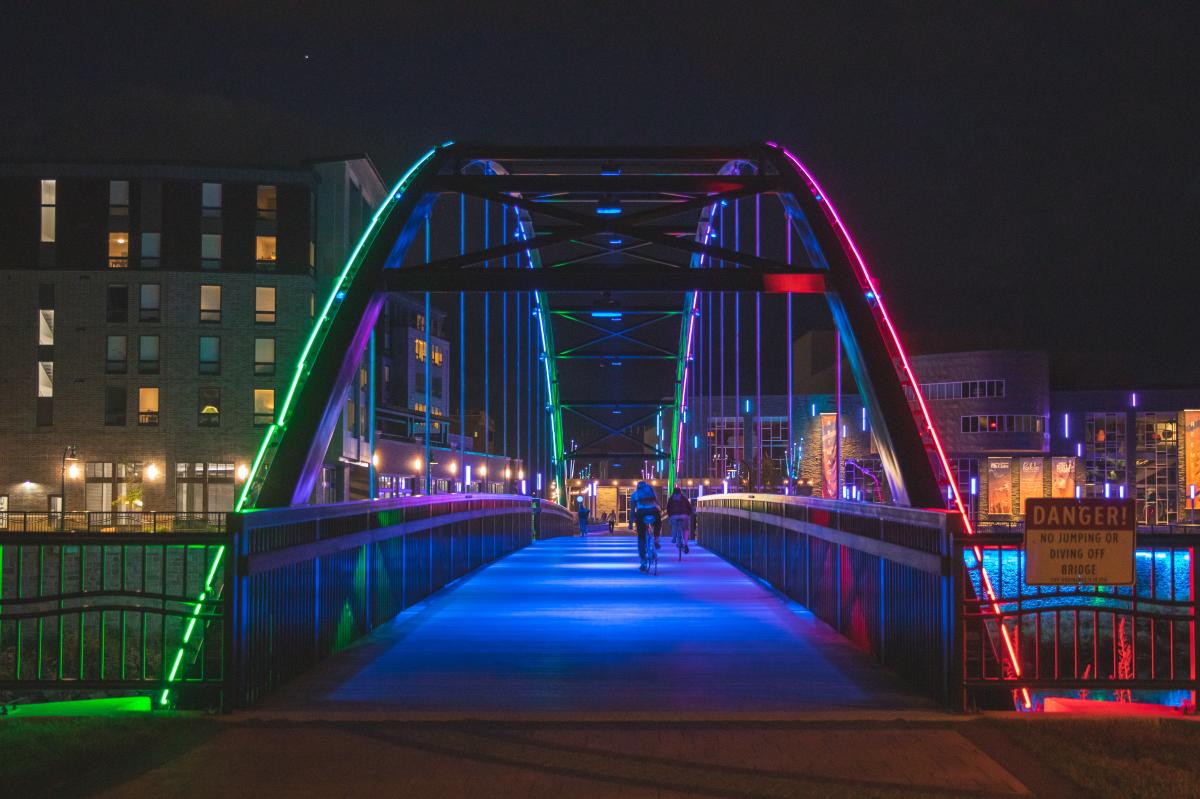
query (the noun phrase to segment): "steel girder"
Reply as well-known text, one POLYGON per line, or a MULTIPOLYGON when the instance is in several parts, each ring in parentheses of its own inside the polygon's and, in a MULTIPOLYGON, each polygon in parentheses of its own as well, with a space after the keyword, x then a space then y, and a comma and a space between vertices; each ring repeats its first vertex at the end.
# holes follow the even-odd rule
POLYGON ((601 148, 453 146, 446 144, 428 152, 401 179, 360 240, 317 315, 273 424, 267 428, 237 505, 239 510, 307 502, 340 409, 340 401, 375 321, 384 291, 534 291, 556 455, 556 482, 562 492, 562 467, 567 450, 562 427, 562 408, 548 290, 682 292, 671 437, 671 469, 674 476, 688 375, 689 329, 698 309, 697 291, 747 291, 824 292, 868 408, 895 499, 908 504, 937 508, 942 502, 942 485, 925 448, 947 465, 923 403, 915 420, 903 391, 902 379, 920 394, 906 362, 898 375, 893 360, 902 356, 897 334, 845 230, 814 183, 790 154, 773 145, 701 148, 601 148), (431 262, 428 269, 405 261, 409 247, 439 193, 451 191, 508 206, 521 214, 518 240, 431 262), (702 226, 689 236, 671 217, 697 211, 710 218, 718 200, 730 201, 772 193, 782 201, 808 256, 806 265, 794 266, 707 240, 702 226), (550 174, 463 174, 466 163, 512 164, 535 173, 539 163, 555 162, 587 163, 576 174, 560 169, 550 174), (662 161, 688 162, 688 169, 670 174, 605 172, 602 165, 609 161, 644 164, 662 161), (478 263, 524 253, 529 269, 480 270, 478 263), (594 206, 620 201, 619 219, 578 210, 580 202, 594 206), (735 175, 721 168, 735 162, 753 167, 735 175), (533 214, 549 222, 543 235, 533 230, 533 214), (544 255, 555 248, 574 248, 564 258, 544 255), (633 285, 621 280, 636 275, 633 285))

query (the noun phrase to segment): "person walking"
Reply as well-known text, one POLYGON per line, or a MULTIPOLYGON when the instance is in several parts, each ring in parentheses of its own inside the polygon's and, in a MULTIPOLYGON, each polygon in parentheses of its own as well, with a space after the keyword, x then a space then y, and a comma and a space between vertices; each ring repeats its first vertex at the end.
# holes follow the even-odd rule
POLYGON ((588 524, 589 510, 580 497, 577 506, 577 513, 580 532, 582 536, 588 536, 588 524))
POLYGON ((635 490, 631 496, 631 502, 634 507, 632 519, 636 522, 639 555, 642 571, 647 570, 647 554, 650 547, 658 548, 658 538, 661 533, 661 513, 656 492, 646 481, 639 481, 635 490), (651 527, 653 531, 653 539, 649 538, 651 527))
POLYGON ((607 524, 610 535, 614 533, 615 528, 615 524, 617 520, 617 516, 615 511, 610 511, 607 517, 607 524))
POLYGON ((692 503, 683 493, 680 487, 676 486, 667 503, 667 512, 673 542, 686 553, 689 551, 688 544, 693 510, 692 503))

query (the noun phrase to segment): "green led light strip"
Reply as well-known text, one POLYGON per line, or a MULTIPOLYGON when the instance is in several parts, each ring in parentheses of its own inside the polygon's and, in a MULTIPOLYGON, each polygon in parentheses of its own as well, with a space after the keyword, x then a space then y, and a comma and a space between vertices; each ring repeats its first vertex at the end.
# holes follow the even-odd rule
POLYGON ((688 352, 690 348, 691 323, 696 312, 696 303, 699 296, 699 292, 687 292, 684 299, 679 344, 679 351, 675 382, 668 481, 668 494, 673 493, 677 479, 683 420, 682 415, 686 398, 683 394, 688 352))
POLYGON ((253 504, 251 495, 256 493, 264 476, 263 467, 268 452, 279 440, 286 428, 290 412, 299 388, 312 369, 312 359, 321 349, 316 345, 326 335, 336 313, 335 304, 338 294, 358 270, 365 245, 376 237, 383 221, 389 216, 395 204, 417 172, 441 149, 449 146, 454 142, 447 142, 428 151, 407 170, 390 192, 387 199, 377 210, 347 260, 341 272, 335 281, 299 356, 294 374, 275 422, 266 429, 235 507, 238 512, 253 504))
POLYGON ((204 588, 196 600, 184 635, 175 656, 162 693, 160 699, 160 705, 167 706, 169 702, 171 684, 177 681, 180 667, 188 644, 199 620, 199 615, 209 594, 213 591, 213 580, 225 554, 226 546, 222 544, 217 550, 213 563, 206 578, 204 588))

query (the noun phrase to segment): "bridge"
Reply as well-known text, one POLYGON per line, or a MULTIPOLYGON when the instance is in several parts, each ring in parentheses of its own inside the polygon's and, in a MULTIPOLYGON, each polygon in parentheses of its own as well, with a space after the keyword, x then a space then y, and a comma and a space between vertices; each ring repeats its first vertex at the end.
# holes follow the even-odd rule
MULTIPOLYGON (((427 152, 398 180, 326 296, 231 513, 223 519, 107 514, 98 519, 8 514, 0 538, 0 689, 19 697, 122 691, 149 694, 157 707, 389 708, 465 712, 656 710, 790 711, 816 707, 1040 707, 1047 699, 1123 690, 1163 704, 1196 694, 1193 534, 1147 532, 1139 537, 1139 582, 1132 589, 1038 589, 1021 580, 1019 532, 978 531, 954 487, 953 474, 881 290, 826 192, 790 150, 768 142, 730 147, 525 147, 446 143, 427 152), (427 377, 410 496, 383 490, 375 456, 390 446, 377 428, 376 327, 387 296, 398 291, 458 312, 458 417, 434 409, 427 377), (572 505, 639 479, 695 498, 698 545, 653 576, 638 574, 631 536, 579 536, 572 505), (847 419, 839 392, 814 450, 822 463, 819 485, 800 485, 791 377, 793 320, 819 313, 836 332, 833 364, 847 363, 861 402, 861 418, 847 419), (321 469, 350 391, 367 386, 370 451, 364 499, 336 504, 313 504, 321 469), (484 480, 478 456, 435 435, 456 423, 467 441, 467 397, 482 386, 484 455, 491 454, 490 423, 504 431, 496 450, 517 467, 484 480), (763 378, 787 369, 786 476, 764 455, 763 378), (714 465, 696 455, 708 413, 731 407, 751 420, 735 442, 739 463, 714 465), (846 422, 867 430, 878 468, 870 501, 844 483, 846 422), (763 338, 763 327, 783 329, 782 345, 763 338), (483 331, 468 360, 467 329, 483 331)), ((422 352, 434 353, 428 324, 422 352)))

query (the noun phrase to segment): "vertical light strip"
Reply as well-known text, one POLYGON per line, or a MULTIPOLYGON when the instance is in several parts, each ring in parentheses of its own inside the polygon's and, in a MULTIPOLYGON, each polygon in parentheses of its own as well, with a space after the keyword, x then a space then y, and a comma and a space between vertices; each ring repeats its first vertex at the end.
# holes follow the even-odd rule
MULTIPOLYGON (((766 142, 767 146, 777 149, 798 169, 808 182, 812 194, 825 209, 828 218, 833 222, 852 256, 851 263, 858 268, 860 280, 873 295, 880 319, 884 324, 903 371, 917 401, 923 422, 930 436, 947 481, 953 473, 916 378, 897 332, 886 310, 882 296, 866 266, 865 261, 825 191, 793 153, 775 142, 766 142)), ((1003 622, 1003 616, 989 574, 984 567, 980 548, 976 546, 974 550, 979 565, 982 583, 995 615, 1010 659, 1010 664, 1015 676, 1021 677, 1021 666, 1010 634, 1003 622)), ((954 504, 965 530, 972 535, 976 532, 958 491, 954 493, 954 504)), ((1020 688, 1025 708, 1030 708, 1032 703, 1028 689, 1020 688)))

